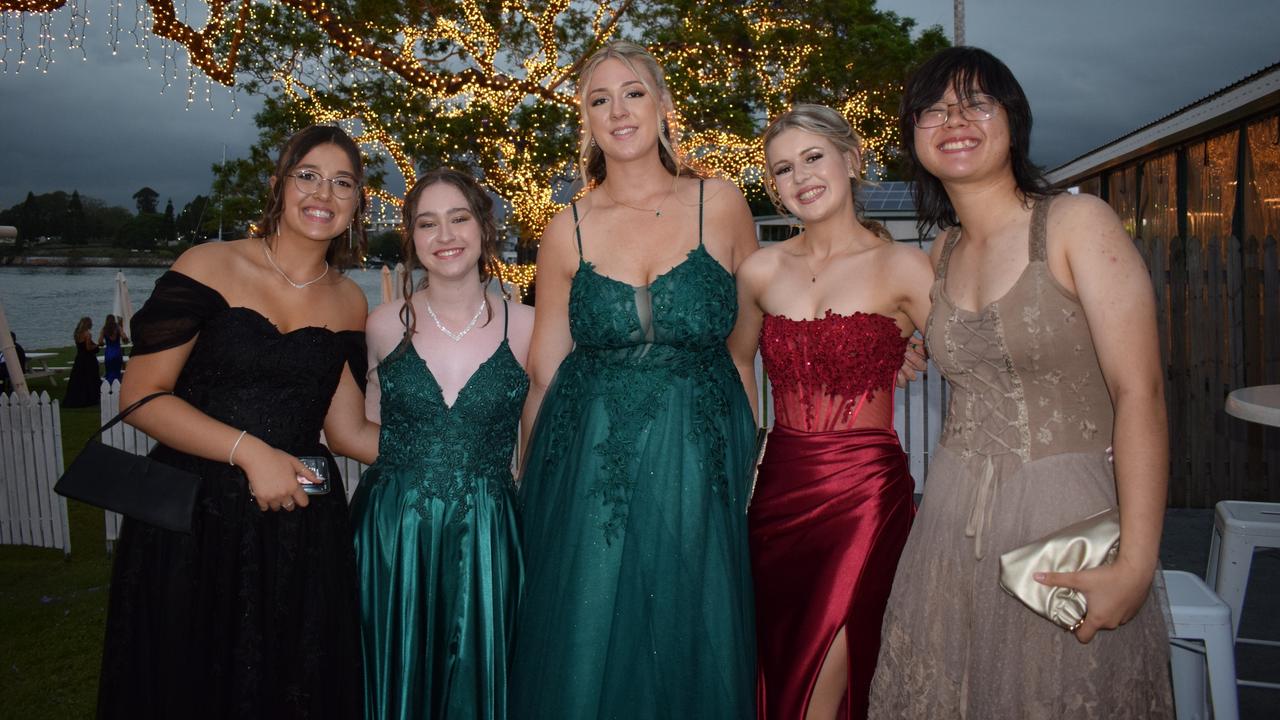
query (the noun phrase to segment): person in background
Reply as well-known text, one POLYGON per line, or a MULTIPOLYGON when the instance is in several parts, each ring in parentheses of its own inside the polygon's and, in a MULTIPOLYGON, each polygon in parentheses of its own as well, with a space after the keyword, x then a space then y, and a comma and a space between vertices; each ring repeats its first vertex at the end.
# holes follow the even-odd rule
MULTIPOLYGON (((13 391, 12 385, 7 366, 5 356, 0 352, 0 392, 8 393, 13 391)), ((10 332, 11 340, 21 369, 24 374, 28 372, 29 365, 25 350, 22 345, 17 342, 15 333, 10 332)))
POLYGON ((100 393, 100 370, 97 354, 99 347, 94 341, 92 332, 92 320, 86 316, 80 319, 73 334, 76 353, 70 373, 62 404, 66 408, 93 407, 99 405, 100 393))
POLYGON ((122 343, 128 343, 129 339, 114 314, 108 314, 98 338, 97 343, 103 350, 104 379, 108 382, 116 381, 122 379, 124 362, 122 347, 122 343))
POLYGON ((1022 88, 1004 63, 979 48, 959 47, 941 51, 922 65, 907 83, 898 120, 914 168, 920 225, 944 229, 933 247, 932 309, 924 329, 930 355, 952 385, 947 418, 931 460, 922 504, 900 561, 885 616, 879 662, 872 686, 870 716, 878 718, 1166 718, 1172 716, 1166 633, 1157 560, 1169 473, 1166 421, 1152 286, 1141 258, 1108 204, 1090 195, 1055 195, 1029 157, 1032 115, 1022 88), (1121 544, 1114 563, 1076 573, 1042 573, 1041 583, 1078 589, 1087 599, 1088 613, 1074 632, 1064 632, 999 588, 999 556, 1104 510, 1119 507, 1121 544), (1107 458, 1107 445, 1114 444, 1114 468, 1107 458))
POLYGON ((174 532, 126 518, 117 547, 110 588, 98 705, 99 718, 353 718, 361 715, 363 698, 356 568, 347 503, 338 469, 328 450, 369 463, 377 456, 378 427, 365 419, 361 384, 366 376, 365 295, 341 270, 359 257, 363 247, 363 165, 357 144, 339 127, 309 126, 290 137, 278 158, 256 237, 195 246, 178 258, 132 321, 134 348, 119 394, 122 408, 157 392, 168 393, 140 407, 126 420, 157 440, 152 458, 201 476, 190 534, 174 532))

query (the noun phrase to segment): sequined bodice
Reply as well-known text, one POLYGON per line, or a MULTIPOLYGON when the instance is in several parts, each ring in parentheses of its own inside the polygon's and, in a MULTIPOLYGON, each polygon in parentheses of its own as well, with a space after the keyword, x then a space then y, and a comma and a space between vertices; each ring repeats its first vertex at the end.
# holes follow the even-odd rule
POLYGON ((926 335, 929 352, 951 384, 952 392, 941 442, 966 457, 1016 454, 1023 463, 1058 453, 1100 451, 1112 442, 1113 411, 1081 304, 1053 279, 1046 261, 1045 230, 1050 198, 1037 203, 1031 222, 1028 266, 1006 295, 974 312, 956 306, 946 294, 947 263, 960 233, 949 234, 938 265, 926 335))
POLYGON ((773 391, 776 422, 790 428, 814 432, 850 429, 854 427, 893 427, 893 389, 896 373, 901 366, 907 341, 893 319, 883 315, 857 312, 851 315, 843 315, 827 310, 823 317, 811 320, 798 320, 765 314, 761 333, 761 354, 773 391))
POLYGON ((446 405, 440 385, 408 339, 377 367, 381 393, 381 427, 379 464, 389 468, 412 469, 417 474, 422 498, 447 498, 469 507, 469 498, 479 490, 494 494, 508 490, 512 482, 511 468, 519 420, 529 383, 527 375, 514 356, 506 339, 469 377, 452 406, 446 405))

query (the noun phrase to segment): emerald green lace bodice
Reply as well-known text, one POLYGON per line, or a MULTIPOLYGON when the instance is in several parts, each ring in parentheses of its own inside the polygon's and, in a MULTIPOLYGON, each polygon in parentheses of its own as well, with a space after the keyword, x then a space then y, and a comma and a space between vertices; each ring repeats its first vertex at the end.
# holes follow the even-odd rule
POLYGON ((413 471, 418 478, 420 504, 434 497, 457 502, 461 513, 470 507, 470 498, 480 491, 495 495, 512 490, 511 468, 519 420, 529 385, 529 378, 514 356, 506 339, 469 377, 452 406, 445 404, 443 391, 408 337, 378 367, 381 398, 380 454, 377 463, 385 470, 413 471))

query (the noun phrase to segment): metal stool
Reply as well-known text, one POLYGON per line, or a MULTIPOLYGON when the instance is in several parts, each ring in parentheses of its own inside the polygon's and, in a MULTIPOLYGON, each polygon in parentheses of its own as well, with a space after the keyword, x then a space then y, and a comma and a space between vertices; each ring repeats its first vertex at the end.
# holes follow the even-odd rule
POLYGON ((1172 679, 1177 720, 1207 720, 1210 716, 1206 699, 1212 702, 1212 717, 1218 720, 1238 720, 1238 704, 1230 611, 1226 604, 1196 575, 1181 571, 1163 571, 1174 626, 1170 628, 1172 679), (1209 689, 1208 698, 1205 693, 1206 668, 1209 689))
POLYGON ((1215 508, 1215 521, 1206 580, 1231 609, 1233 636, 1238 639, 1240 620, 1255 548, 1280 548, 1280 504, 1238 501, 1220 501, 1215 508))

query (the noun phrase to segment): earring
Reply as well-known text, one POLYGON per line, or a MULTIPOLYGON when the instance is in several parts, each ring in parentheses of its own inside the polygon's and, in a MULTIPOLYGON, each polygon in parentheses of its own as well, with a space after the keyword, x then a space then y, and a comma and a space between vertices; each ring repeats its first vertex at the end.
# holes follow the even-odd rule
POLYGON ((349 245, 349 250, 355 250, 355 245, 353 229, 353 222, 351 222, 348 227, 349 245))
POLYGON ((589 147, 593 147, 591 148, 597 147, 596 138, 595 140, 594 135, 592 135, 589 139, 589 147))

